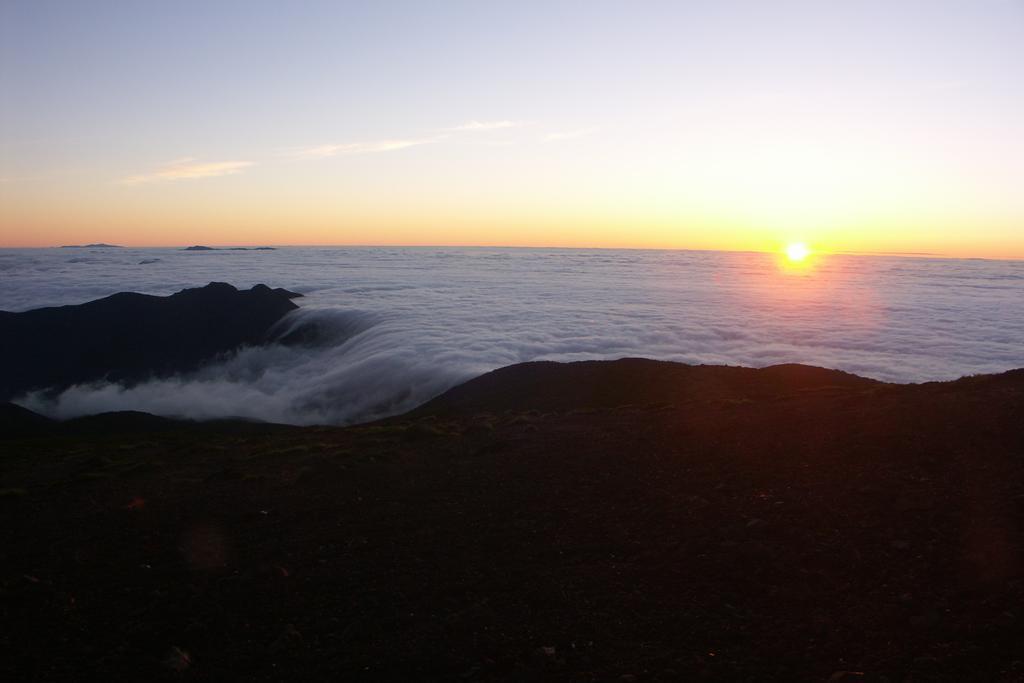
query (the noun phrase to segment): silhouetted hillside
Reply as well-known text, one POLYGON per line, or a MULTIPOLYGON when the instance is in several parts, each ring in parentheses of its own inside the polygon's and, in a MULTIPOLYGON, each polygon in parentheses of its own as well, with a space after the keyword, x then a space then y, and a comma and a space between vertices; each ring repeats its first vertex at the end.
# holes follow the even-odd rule
POLYGON ((0 621, 0 670, 6 680, 281 680, 646 681, 913 682, 1020 681, 1024 672, 1024 371, 917 385, 886 384, 804 365, 764 368, 696 367, 631 359, 611 362, 523 364, 473 379, 412 414, 348 428, 179 423, 123 412, 52 426, 54 436, 6 440, 0 460, 0 548, 0 621), (70 438, 62 431, 75 422, 88 426, 70 438))
POLYGON ((32 411, 12 403, 0 403, 0 439, 5 439, 52 434, 54 430, 54 422, 47 418, 32 411))
POLYGON ((622 359, 617 361, 585 361, 569 363, 533 362, 504 367, 478 377, 452 389, 416 410, 414 414, 436 414, 533 409, 541 411, 608 408, 629 404, 649 404, 722 399, 752 399, 812 390, 867 388, 880 383, 844 372, 802 365, 780 365, 762 369, 728 366, 706 366, 645 359, 622 359))
POLYGON ((0 400, 7 400, 31 389, 62 389, 74 384, 104 379, 127 383, 189 371, 212 358, 244 345, 262 343, 270 327, 297 306, 290 300, 301 295, 260 285, 243 292, 226 283, 212 283, 202 288, 187 289, 167 297, 122 293, 84 304, 32 310, 18 313, 0 312, 0 400))
POLYGON ((202 421, 180 418, 164 417, 138 411, 116 411, 78 417, 66 420, 54 420, 12 403, 0 404, 0 441, 28 438, 73 437, 110 437, 121 439, 131 435, 199 432, 223 435, 231 433, 248 434, 268 433, 299 428, 288 425, 260 422, 238 418, 226 418, 202 421))

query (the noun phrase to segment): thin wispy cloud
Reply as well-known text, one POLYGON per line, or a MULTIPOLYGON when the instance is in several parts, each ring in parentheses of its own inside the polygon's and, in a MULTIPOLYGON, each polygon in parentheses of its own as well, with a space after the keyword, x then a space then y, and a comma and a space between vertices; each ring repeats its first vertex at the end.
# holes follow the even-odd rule
POLYGON ((586 128, 548 133, 542 138, 546 142, 556 142, 576 139, 591 135, 600 129, 595 126, 586 128))
POLYGON ((438 141, 441 137, 430 137, 432 138, 383 140, 379 141, 327 144, 300 149, 292 153, 295 158, 310 159, 327 158, 342 155, 368 154, 395 151, 421 145, 428 144, 438 141))
POLYGON ((131 185, 170 181, 197 179, 233 175, 255 164, 250 161, 199 162, 193 157, 186 157, 168 163, 151 173, 134 175, 122 179, 120 183, 131 185))
POLYGON ((390 152, 438 142, 450 137, 454 133, 469 133, 505 130, 529 125, 528 122, 506 120, 484 121, 473 120, 456 126, 440 129, 438 133, 429 137, 388 139, 382 140, 325 144, 290 150, 284 153, 288 156, 298 159, 319 159, 345 155, 358 155, 390 152))
POLYGON ((473 120, 462 124, 444 129, 443 130, 454 132, 478 132, 522 127, 530 124, 526 122, 508 120, 482 121, 473 120))

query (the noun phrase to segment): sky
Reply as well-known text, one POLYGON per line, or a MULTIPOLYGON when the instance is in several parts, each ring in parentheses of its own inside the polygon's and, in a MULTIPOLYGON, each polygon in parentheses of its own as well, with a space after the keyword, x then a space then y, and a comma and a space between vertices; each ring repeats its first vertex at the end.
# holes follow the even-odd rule
POLYGON ((0 247, 106 242, 136 246, 334 244, 485 245, 775 250, 798 240, 818 251, 887 252, 1024 259, 1024 0, 931 0, 643 2, 185 2, 67 2, 0 0, 0 247))

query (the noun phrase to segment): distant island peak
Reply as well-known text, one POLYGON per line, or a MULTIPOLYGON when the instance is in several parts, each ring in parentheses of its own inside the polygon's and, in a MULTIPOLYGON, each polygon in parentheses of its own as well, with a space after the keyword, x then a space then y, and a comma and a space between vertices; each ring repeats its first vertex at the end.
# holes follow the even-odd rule
POLYGON ((184 251, 218 251, 222 250, 243 251, 263 251, 276 250, 276 248, 264 246, 260 247, 213 247, 202 245, 195 245, 183 248, 184 251))
POLYGON ((78 245, 63 245, 58 248, 70 248, 74 249, 91 248, 118 249, 123 248, 121 245, 118 245, 103 243, 90 243, 92 244, 78 245))

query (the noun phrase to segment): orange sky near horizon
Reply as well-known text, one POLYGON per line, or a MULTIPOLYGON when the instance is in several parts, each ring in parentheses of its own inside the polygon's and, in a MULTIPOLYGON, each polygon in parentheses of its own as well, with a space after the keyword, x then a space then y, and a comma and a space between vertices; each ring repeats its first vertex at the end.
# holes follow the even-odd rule
POLYGON ((131 246, 413 245, 701 249, 775 252, 802 241, 818 252, 896 253, 1024 259, 1024 79, 1024 4, 1010 0, 934 0, 764 3, 752 1, 652 3, 641 8, 612 2, 478 3, 339 3, 317 0, 295 7, 255 2, 233 9, 229 3, 99 4, 56 1, 56 9, 39 3, 0 4, 0 249, 103 242, 131 246))
POLYGON ((805 238, 802 232, 794 231, 790 238, 771 235, 753 235, 749 241, 716 237, 716 229, 708 229, 704 237, 675 237, 669 229, 651 231, 641 236, 627 226, 609 226, 603 230, 590 227, 577 230, 560 229, 555 237, 554 230, 543 224, 525 229, 514 226, 479 231, 475 225, 463 229, 431 230, 429 238, 423 237, 429 226, 413 224, 359 230, 315 229, 282 233, 269 226, 262 228, 250 226, 222 226, 217 230, 170 228, 145 235, 130 225, 120 229, 107 227, 45 230, 11 231, 11 239, 0 229, 5 238, 0 248, 43 248, 94 243, 105 243, 137 248, 183 247, 198 244, 223 247, 246 246, 301 247, 306 246, 485 247, 651 249, 781 252, 795 242, 804 242, 817 254, 837 253, 1015 260, 1024 259, 1024 247, 1018 241, 993 239, 980 244, 977 240, 952 238, 928 243, 923 250, 922 243, 911 239, 873 240, 860 238, 815 240, 805 238))
POLYGON ((0 225, 0 247, 46 247, 103 242, 131 247, 168 247, 198 244, 221 246, 499 246, 522 247, 680 249, 777 252, 794 242, 805 242, 817 253, 880 253, 1004 259, 1024 259, 1024 230, 992 222, 987 230, 972 230, 969 224, 935 218, 925 224, 876 219, 865 228, 854 225, 787 227, 783 222, 743 222, 743 216, 729 215, 685 217, 643 215, 641 207, 605 207, 591 215, 556 206, 482 205, 443 207, 428 203, 409 206, 346 206, 318 205, 276 206, 267 198, 223 206, 213 202, 189 201, 177 206, 160 201, 155 208, 132 201, 105 207, 66 202, 45 208, 8 201, 0 225))

